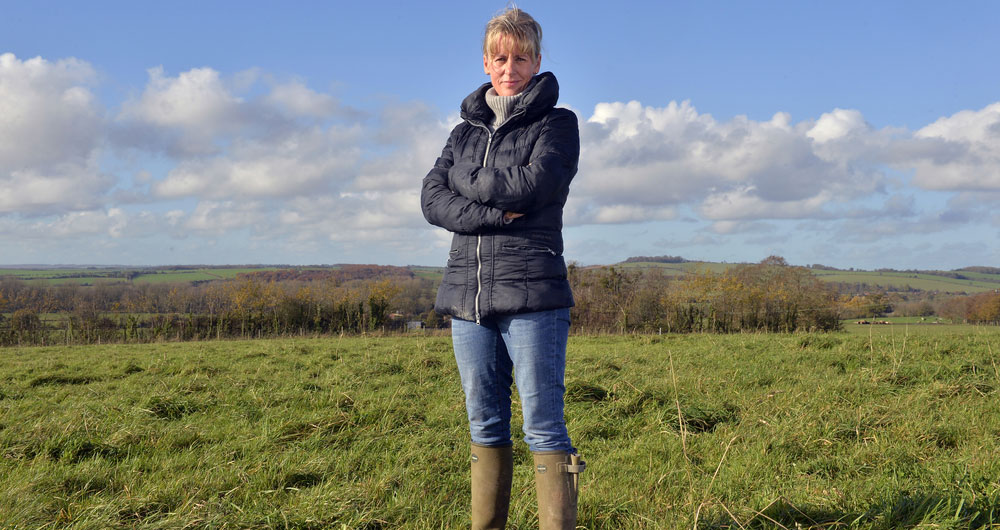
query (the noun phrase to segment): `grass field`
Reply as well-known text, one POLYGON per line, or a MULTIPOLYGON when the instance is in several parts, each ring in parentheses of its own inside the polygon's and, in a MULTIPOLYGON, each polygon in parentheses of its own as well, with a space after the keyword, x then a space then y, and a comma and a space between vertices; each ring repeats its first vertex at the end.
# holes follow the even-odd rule
POLYGON ((849 319, 841 321, 843 330, 851 334, 900 336, 911 335, 915 336, 961 334, 975 328, 963 323, 954 323, 947 319, 932 316, 928 317, 883 317, 862 319, 870 324, 858 324, 859 319, 849 319), (891 325, 876 324, 872 322, 887 322, 891 325))
POLYGON ((216 268, 187 270, 165 271, 157 273, 145 274, 138 275, 134 280, 135 283, 165 283, 182 282, 205 281, 236 278, 239 274, 273 270, 278 270, 271 266, 270 268, 216 268))
MULTIPOLYGON (((949 293, 976 293, 992 291, 1000 288, 1000 275, 964 271, 960 272, 968 279, 951 278, 939 275, 913 272, 893 271, 882 272, 810 269, 823 282, 841 282, 851 284, 864 284, 889 290, 916 289, 949 293)), ((660 269, 664 274, 676 276, 691 273, 709 271, 715 273, 724 272, 731 264, 708 262, 662 263, 650 262, 634 262, 614 265, 626 269, 646 269, 653 268, 660 269)))
POLYGON ((425 267, 411 266, 410 268, 417 277, 440 282, 444 272, 444 267, 425 267))
POLYGON ((211 267, 194 269, 158 268, 144 268, 140 269, 93 267, 92 268, 40 269, 0 269, 0 277, 9 276, 31 283, 47 285, 72 284, 81 285, 93 285, 99 283, 129 283, 126 274, 133 274, 132 283, 183 283, 235 278, 238 274, 260 271, 276 270, 276 267, 259 267, 255 268, 239 267, 211 267))
POLYGON ((11 269, 0 268, 0 276, 10 276, 25 280, 50 278, 57 275, 88 274, 92 274, 95 272, 91 269, 25 269, 21 268, 11 269))
POLYGON ((675 263, 643 262, 633 262, 616 264, 615 267, 619 267, 625 269, 644 269, 651 268, 660 269, 664 274, 674 276, 703 272, 722 273, 733 265, 724 263, 689 261, 691 262, 675 263))
MULTIPOLYGON (((134 273, 133 283, 183 283, 235 278, 238 274, 256 271, 276 270, 276 267, 211 267, 194 269, 160 268, 131 269, 92 267, 90 268, 38 269, 17 268, 11 269, 0 269, 0 277, 9 276, 33 283, 52 285, 65 284, 91 285, 103 282, 107 283, 126 282, 125 274, 134 273)), ((1000 287, 1000 275, 965 271, 960 272, 968 279, 956 279, 938 275, 910 272, 884 272, 829 270, 816 270, 811 271, 823 281, 853 284, 864 284, 889 290, 914 289, 947 293, 976 293, 992 291, 1000 287)), ((725 263, 692 261, 680 263, 637 262, 615 264, 621 269, 659 269, 664 275, 675 276, 703 272, 721 273, 733 265, 725 263)), ((440 281, 444 268, 438 267, 409 266, 417 277, 440 281)))
POLYGON ((31 283, 50 285, 57 285, 66 283, 75 284, 92 284, 98 281, 111 282, 122 282, 127 280, 120 276, 121 270, 117 269, 0 269, 0 277, 11 277, 31 283))
MULTIPOLYGON (((447 337, 414 336, 399 338, 346 338, 1 349, 0 358, 0 527, 5 528, 467 528, 468 440, 461 392, 447 337)), ((981 528, 1000 524, 1000 330, 968 327, 921 333, 878 325, 865 334, 571 337, 567 373, 567 417, 573 440, 589 464, 582 480, 579 524, 587 529, 650 528, 981 528)), ((510 529, 537 528, 529 452, 518 442, 510 529)))
POLYGON ((905 272, 833 271, 813 270, 814 274, 825 282, 859 283, 891 289, 901 289, 906 287, 928 291, 977 293, 991 291, 1000 288, 997 275, 970 273, 963 272, 969 279, 958 279, 935 275, 905 272))

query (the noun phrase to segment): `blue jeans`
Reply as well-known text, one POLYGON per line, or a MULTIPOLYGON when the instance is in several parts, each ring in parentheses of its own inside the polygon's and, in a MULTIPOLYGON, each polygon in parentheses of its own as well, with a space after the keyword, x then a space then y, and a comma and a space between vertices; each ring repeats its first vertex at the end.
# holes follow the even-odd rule
POLYGON ((499 447, 511 445, 511 384, 515 379, 522 405, 524 440, 532 451, 574 451, 564 421, 565 359, 569 325, 569 308, 529 313, 497 316, 482 319, 480 324, 455 318, 452 322, 453 345, 464 392, 472 442, 482 446, 499 447))

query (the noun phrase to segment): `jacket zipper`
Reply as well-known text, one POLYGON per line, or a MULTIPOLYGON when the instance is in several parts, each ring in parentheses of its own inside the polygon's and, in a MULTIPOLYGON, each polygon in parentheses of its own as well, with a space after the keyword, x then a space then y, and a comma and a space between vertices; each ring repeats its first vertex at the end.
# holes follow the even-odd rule
MULTIPOLYGON (((482 289, 482 282, 481 273, 482 269, 481 250, 482 237, 481 234, 477 234, 477 246, 476 250, 477 268, 477 290, 475 300, 475 321, 478 326, 480 323, 480 297, 482 289)), ((482 166, 486 167, 488 157, 492 141, 494 131, 488 133, 488 139, 483 159, 482 166)))
MULTIPOLYGON (((478 326, 481 320, 480 311, 480 297, 482 289, 482 281, 481 274, 482 268, 481 251, 482 235, 477 233, 476 260, 477 258, 477 290, 475 300, 475 321, 478 326)), ((496 129, 492 130, 482 122, 469 122, 475 125, 481 127, 487 130, 488 134, 487 144, 482 163, 482 167, 486 167, 493 137, 497 130, 507 123, 511 122, 513 118, 519 116, 525 112, 520 106, 509 116, 507 120, 496 129)))

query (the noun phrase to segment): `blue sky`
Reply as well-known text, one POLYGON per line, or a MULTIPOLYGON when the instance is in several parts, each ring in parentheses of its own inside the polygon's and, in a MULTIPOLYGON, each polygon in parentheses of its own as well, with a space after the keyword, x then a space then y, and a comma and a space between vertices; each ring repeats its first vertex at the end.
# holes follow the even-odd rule
MULTIPOLYGON (((428 2, 181 2, 0 2, 0 264, 48 263, 146 264, 328 263, 443 264, 449 235, 425 224, 418 210, 419 184, 457 119, 458 102, 483 81, 480 42, 483 24, 503 2, 428 2)), ((544 26, 543 69, 555 72, 561 84, 561 102, 580 116, 583 154, 566 213, 566 257, 585 264, 612 263, 633 255, 673 255, 717 261, 756 261, 775 253, 796 264, 821 263, 840 267, 949 268, 1000 263, 998 199, 1000 195, 1000 70, 994 67, 1000 46, 1000 5, 992 2, 633 2, 614 7, 606 2, 524 2, 519 4, 544 26)))

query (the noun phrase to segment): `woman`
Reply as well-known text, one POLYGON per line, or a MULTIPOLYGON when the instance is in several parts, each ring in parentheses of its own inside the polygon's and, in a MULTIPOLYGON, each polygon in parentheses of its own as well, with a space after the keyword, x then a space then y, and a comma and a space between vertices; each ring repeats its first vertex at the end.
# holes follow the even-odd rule
POLYGON ((585 467, 570 442, 563 415, 565 356, 572 296, 562 255, 562 212, 579 159, 579 133, 575 113, 557 107, 558 85, 552 73, 540 73, 541 28, 530 15, 514 7, 488 21, 483 44, 484 69, 491 79, 462 101, 462 122, 452 131, 441 156, 422 183, 423 216, 431 223, 454 233, 448 263, 435 303, 437 312, 451 315, 454 350, 465 395, 472 442, 472 528, 503 528, 507 518, 512 470, 510 419, 512 381, 516 379, 522 404, 524 438, 534 458, 541 529, 575 528, 578 473, 585 467))

